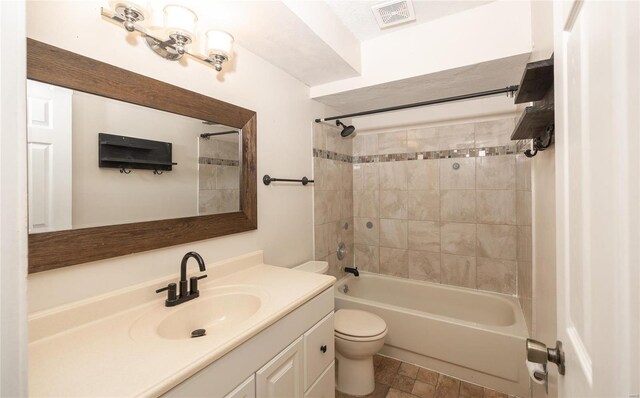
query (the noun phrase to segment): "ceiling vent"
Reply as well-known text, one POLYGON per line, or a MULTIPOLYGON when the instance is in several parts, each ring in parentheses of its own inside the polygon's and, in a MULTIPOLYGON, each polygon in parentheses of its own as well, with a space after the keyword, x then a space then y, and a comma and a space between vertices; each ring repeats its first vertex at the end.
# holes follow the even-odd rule
POLYGON ((392 0, 373 6, 372 9, 373 13, 380 28, 382 29, 413 21, 415 20, 415 15, 413 6, 410 0, 392 0))

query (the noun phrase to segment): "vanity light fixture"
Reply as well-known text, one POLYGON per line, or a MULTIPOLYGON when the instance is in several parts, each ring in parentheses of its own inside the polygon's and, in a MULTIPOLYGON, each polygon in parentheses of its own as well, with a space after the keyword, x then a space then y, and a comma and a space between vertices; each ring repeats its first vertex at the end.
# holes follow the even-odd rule
POLYGON ((164 26, 169 39, 173 42, 177 53, 182 55, 185 53, 187 45, 193 42, 193 38, 195 35, 197 20, 198 20, 196 14, 188 8, 177 5, 169 5, 164 8, 164 26))
POLYGON ((214 66, 217 71, 221 71, 223 63, 227 61, 230 57, 233 41, 233 37, 226 32, 217 30, 210 30, 206 32, 206 41, 207 55, 209 59, 214 61, 214 66))
POLYGON ((163 29, 152 31, 144 26, 144 22, 150 19, 151 10, 147 9, 136 3, 129 1, 111 0, 109 3, 110 9, 101 8, 101 15, 120 24, 129 32, 139 32, 145 39, 150 48, 157 54, 166 59, 174 61, 181 59, 184 55, 188 55, 213 66, 218 72, 222 70, 223 64, 230 59, 234 37, 227 32, 211 29, 205 33, 206 42, 204 55, 192 48, 199 40, 197 28, 198 16, 190 9, 180 5, 173 4, 165 6, 163 10, 163 29))

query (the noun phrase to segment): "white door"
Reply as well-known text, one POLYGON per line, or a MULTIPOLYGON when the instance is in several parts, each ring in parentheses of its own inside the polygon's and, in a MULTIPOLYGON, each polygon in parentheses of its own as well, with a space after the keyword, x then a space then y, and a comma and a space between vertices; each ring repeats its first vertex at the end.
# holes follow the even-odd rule
POLYGON ((256 373, 256 396, 260 398, 302 398, 304 393, 303 388, 304 375, 303 370, 303 338, 301 337, 280 353, 256 373))
POLYGON ((68 229, 72 228, 72 90, 29 80, 27 85, 28 151, 28 165, 29 223, 29 232, 42 232, 68 229))
POLYGON ((557 1, 554 6, 556 127, 557 261, 558 338, 563 342, 566 356, 566 376, 559 376, 559 397, 638 397, 640 378, 640 303, 639 283, 640 238, 640 1, 588 1, 557 1))

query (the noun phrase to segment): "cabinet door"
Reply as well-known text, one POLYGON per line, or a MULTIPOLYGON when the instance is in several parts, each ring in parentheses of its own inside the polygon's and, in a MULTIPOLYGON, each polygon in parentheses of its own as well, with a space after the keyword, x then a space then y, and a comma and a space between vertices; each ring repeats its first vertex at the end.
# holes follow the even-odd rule
POLYGON ((309 389, 305 395, 305 398, 335 398, 335 362, 331 362, 331 363, 320 376, 317 380, 309 389))
POLYGON ((263 367, 256 374, 256 389, 257 397, 262 398, 289 397, 294 398, 303 396, 303 338, 300 337, 263 367))
POLYGON ((335 339, 334 334, 334 312, 331 313, 304 334, 305 355, 305 390, 309 388, 323 372, 335 358, 334 343, 335 339))
POLYGON ((255 377, 256 376, 252 375, 237 387, 231 392, 224 397, 226 398, 256 398, 255 387, 255 377))

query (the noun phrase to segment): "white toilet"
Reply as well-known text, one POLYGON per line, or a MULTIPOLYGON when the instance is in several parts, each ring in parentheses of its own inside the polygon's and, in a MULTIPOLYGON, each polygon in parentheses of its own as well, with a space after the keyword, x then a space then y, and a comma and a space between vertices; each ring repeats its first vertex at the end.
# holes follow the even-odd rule
POLYGON ((374 391, 375 383, 373 357, 383 346, 387 331, 387 326, 384 320, 375 314, 360 310, 340 309, 335 314, 335 340, 337 376, 336 386, 337 390, 343 393, 356 396, 368 395, 374 391))
MULTIPOLYGON (((383 346, 387 331, 387 326, 384 320, 375 314, 359 310, 341 309, 335 312, 334 330, 335 334, 336 368, 337 372, 336 389, 343 393, 354 396, 363 396, 372 393, 375 388, 375 381, 373 361, 373 357, 383 346)), ((325 274, 328 270, 328 263, 321 261, 311 261, 293 268, 302 271, 320 273, 325 274)))

